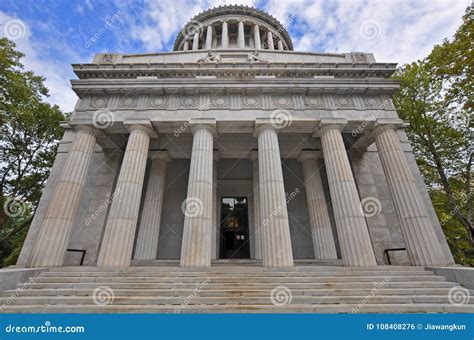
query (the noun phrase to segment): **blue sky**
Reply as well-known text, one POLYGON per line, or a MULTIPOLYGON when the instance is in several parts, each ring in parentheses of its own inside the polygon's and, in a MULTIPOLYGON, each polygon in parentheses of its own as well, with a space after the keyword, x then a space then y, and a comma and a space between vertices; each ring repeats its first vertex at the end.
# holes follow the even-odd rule
POLYGON ((470 0, 400 0, 364 1, 348 0, 336 1, 304 0, 282 1, 271 0, 223 1, 200 0, 196 1, 180 0, 58 0, 54 1, 36 0, 0 0, 0 36, 10 37, 26 55, 23 61, 26 68, 46 77, 46 84, 50 90, 49 102, 59 105, 64 111, 72 111, 77 98, 71 89, 69 80, 75 78, 70 63, 89 63, 95 54, 103 52, 140 53, 171 50, 176 34, 189 19, 200 12, 211 7, 224 4, 242 4, 254 6, 271 14, 284 24, 293 39, 295 50, 326 52, 342 52, 361 51, 374 53, 378 61, 406 63, 425 57, 434 45, 453 35, 460 23, 466 7, 470 5, 470 0))

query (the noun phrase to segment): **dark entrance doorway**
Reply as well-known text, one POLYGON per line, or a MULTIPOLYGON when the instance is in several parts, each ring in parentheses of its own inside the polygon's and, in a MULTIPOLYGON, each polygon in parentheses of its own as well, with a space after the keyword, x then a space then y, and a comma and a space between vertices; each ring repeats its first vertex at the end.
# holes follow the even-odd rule
POLYGON ((222 197, 221 202, 221 227, 220 258, 236 258, 234 259, 250 258, 250 250, 248 236, 248 201, 246 197, 222 197))

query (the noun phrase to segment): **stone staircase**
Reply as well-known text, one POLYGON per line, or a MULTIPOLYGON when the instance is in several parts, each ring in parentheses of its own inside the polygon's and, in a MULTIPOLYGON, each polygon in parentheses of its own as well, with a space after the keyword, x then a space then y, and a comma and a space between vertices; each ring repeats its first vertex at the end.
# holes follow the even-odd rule
POLYGON ((209 269, 183 269, 175 266, 155 267, 132 267, 125 269, 99 269, 95 267, 71 267, 53 268, 32 279, 26 288, 1 292, 0 303, 4 306, 1 311, 8 313, 215 313, 405 313, 474 313, 474 299, 464 298, 461 305, 452 304, 454 294, 465 296, 473 293, 421 267, 411 267, 383 266, 367 268, 351 268, 336 266, 301 265, 286 269, 276 269, 236 264, 217 264, 209 269))

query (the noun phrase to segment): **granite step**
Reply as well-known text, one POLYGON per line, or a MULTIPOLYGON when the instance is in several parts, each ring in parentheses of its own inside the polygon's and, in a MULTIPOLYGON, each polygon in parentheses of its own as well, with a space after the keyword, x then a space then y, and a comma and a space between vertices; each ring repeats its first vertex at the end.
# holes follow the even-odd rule
POLYGON ((211 277, 206 276, 186 277, 158 277, 140 276, 132 277, 128 276, 116 277, 78 277, 55 277, 41 276, 36 278, 35 282, 40 283, 64 283, 79 280, 82 282, 125 283, 173 283, 178 281, 181 283, 199 283, 204 281, 208 281, 215 284, 220 283, 242 284, 261 283, 320 283, 343 282, 380 282, 384 281, 397 282, 412 282, 419 281, 426 282, 428 278, 430 282, 445 282, 446 278, 439 276, 412 275, 410 276, 392 276, 388 274, 383 276, 341 276, 319 277, 260 277, 248 278, 228 276, 222 277, 211 277))
MULTIPOLYGON (((359 289, 357 288, 345 288, 341 289, 291 289, 292 296, 349 296, 347 295, 364 296, 368 295, 373 292, 374 288, 359 289)), ((188 296, 194 293, 195 289, 130 289, 114 288, 113 292, 115 296, 188 296)), ((96 287, 90 287, 90 289, 74 289, 68 288, 46 289, 29 289, 22 292, 20 296, 92 296, 96 287)), ((245 289, 237 290, 232 288, 222 289, 211 289, 207 288, 199 292, 199 296, 218 296, 250 296, 261 297, 270 296, 272 289, 245 289)), ((397 295, 401 296, 408 295, 449 295, 450 288, 383 288, 377 290, 377 295, 397 295)), ((0 292, 0 297, 9 297, 15 294, 15 290, 6 291, 0 292)), ((471 290, 471 296, 474 296, 474 292, 471 290)))
MULTIPOLYGON (((184 289, 186 288, 193 289, 199 285, 195 283, 182 283, 178 282, 172 283, 127 283, 121 282, 117 283, 109 282, 100 283, 94 282, 85 283, 87 282, 37 283, 38 282, 28 285, 32 288, 49 288, 53 289, 62 288, 95 288, 101 285, 106 285, 112 288, 145 289, 154 289, 158 288, 165 289, 184 289)), ((352 282, 344 283, 340 282, 318 283, 287 283, 284 285, 291 289, 302 289, 343 288, 372 288, 381 282, 379 280, 374 282, 352 282)), ((424 282, 385 282, 382 287, 389 288, 449 288, 458 286, 458 283, 446 282, 432 282, 428 280, 424 282)), ((205 286, 209 289, 216 287, 228 288, 255 289, 274 289, 275 283, 246 283, 238 284, 234 283, 220 284, 216 285, 211 282, 205 286)))
POLYGON ((450 290, 459 285, 420 267, 382 267, 349 268, 333 266, 305 266, 290 268, 264 268, 238 265, 186 270, 178 267, 132 267, 124 269, 85 267, 54 268, 42 273, 28 284, 27 289, 5 291, 0 294, 0 302, 5 306, 1 312, 23 313, 40 312, 54 313, 71 312, 85 313, 114 312, 173 313, 177 312, 190 313, 200 312, 239 313, 290 313, 294 312, 309 313, 352 313, 354 309, 366 313, 412 312, 417 313, 474 312, 473 298, 461 306, 452 306, 449 298, 450 290), (106 306, 95 305, 94 295, 96 291, 105 293, 103 297, 114 296, 106 306), (283 299, 290 303, 280 306, 277 300, 271 298, 273 293, 281 291, 283 299))
MULTIPOLYGON (((165 297, 143 296, 114 296, 112 303, 116 305, 173 305, 178 306, 183 304, 188 305, 263 305, 272 304, 272 299, 270 295, 262 297, 246 297, 242 296, 234 297, 206 297, 190 295, 191 296, 169 296, 165 297)), ((288 300, 296 304, 341 304, 343 303, 356 305, 364 303, 367 304, 401 304, 424 303, 449 303, 448 296, 436 296, 432 295, 420 296, 380 296, 378 294, 369 298, 367 295, 357 296, 352 295, 340 296, 292 296, 288 295, 288 300)), ((94 300, 92 296, 83 297, 83 296, 20 296, 15 301, 15 305, 70 305, 72 306, 94 304, 94 300)), ((0 305, 6 303, 8 298, 0 298, 0 305)))
POLYGON ((39 313, 349 313, 432 313, 474 313, 474 306, 470 305, 456 306, 449 304, 371 304, 365 305, 358 310, 354 310, 359 306, 348 304, 335 304, 313 305, 303 304, 299 305, 293 304, 281 306, 276 306, 272 304, 266 305, 200 305, 186 306, 178 310, 175 306, 165 305, 107 305, 103 306, 91 305, 78 305, 73 307, 66 305, 31 305, 27 306, 17 305, 12 305, 8 307, 8 313, 30 313, 34 312, 39 313))

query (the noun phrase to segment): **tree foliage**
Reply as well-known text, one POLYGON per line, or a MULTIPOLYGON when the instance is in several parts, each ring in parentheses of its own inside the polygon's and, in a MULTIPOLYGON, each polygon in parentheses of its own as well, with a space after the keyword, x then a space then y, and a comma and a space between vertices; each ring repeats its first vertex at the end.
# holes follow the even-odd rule
POLYGON ((37 205, 54 160, 58 142, 62 135, 62 130, 58 124, 66 118, 59 108, 44 102, 44 98, 48 95, 43 78, 35 75, 29 71, 25 71, 21 62, 23 54, 17 51, 13 42, 3 38, 0 42, 0 143, 1 150, 0 175, 0 264, 8 257, 7 264, 14 263, 37 205))
POLYGON ((435 46, 427 58, 401 67, 395 76, 400 82, 401 87, 394 98, 394 103, 401 117, 410 123, 407 133, 412 144, 417 161, 429 191, 439 218, 456 259, 459 263, 474 265, 473 237, 474 233, 472 215, 472 147, 474 74, 473 73, 474 60, 473 43, 474 39, 473 8, 469 7, 464 15, 462 24, 451 40, 445 39, 442 44, 435 46))

